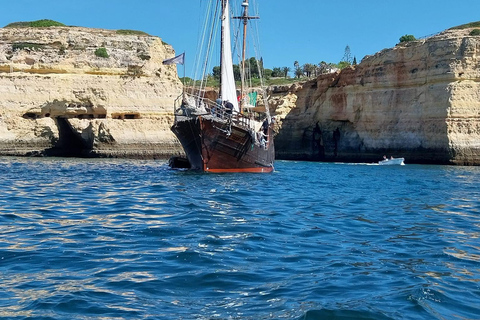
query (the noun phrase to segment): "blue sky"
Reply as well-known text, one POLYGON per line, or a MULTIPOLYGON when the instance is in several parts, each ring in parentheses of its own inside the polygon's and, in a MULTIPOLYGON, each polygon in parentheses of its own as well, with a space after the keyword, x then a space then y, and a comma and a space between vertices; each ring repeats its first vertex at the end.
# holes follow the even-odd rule
MULTIPOLYGON (((256 0, 259 7, 261 52, 266 68, 289 66, 293 69, 293 63, 297 60, 300 64, 309 63, 318 63, 322 61, 337 63, 342 59, 347 44, 358 62, 366 55, 371 55, 385 48, 394 47, 402 35, 411 34, 418 38, 430 35, 458 25, 480 20, 480 0, 339 0, 335 1, 317 0, 256 0)), ((0 27, 12 22, 45 19, 52 19, 68 25, 110 29, 129 29, 140 30, 159 37, 173 46, 177 53, 186 52, 187 65, 192 65, 197 46, 197 40, 200 20, 201 2, 205 0, 12 0, 2 0, 2 13, 0 17, 0 27)), ((191 72, 187 66, 187 76, 191 72)))

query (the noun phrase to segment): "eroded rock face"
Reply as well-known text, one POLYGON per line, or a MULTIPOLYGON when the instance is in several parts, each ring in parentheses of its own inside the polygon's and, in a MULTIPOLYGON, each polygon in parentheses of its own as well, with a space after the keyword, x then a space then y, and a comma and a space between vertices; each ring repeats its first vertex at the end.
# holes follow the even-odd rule
MULTIPOLYGON (((75 156, 98 156, 162 158, 183 153, 181 147, 170 130, 173 119, 173 101, 183 92, 174 66, 164 66, 161 61, 174 55, 173 49, 156 37, 141 35, 119 35, 115 31, 69 27, 0 29, 0 155, 58 154, 66 151, 75 156), (106 48, 109 58, 94 55, 97 48, 106 48)), ((372 56, 366 56, 359 65, 300 84, 270 87, 270 106, 277 114, 277 158, 334 161, 378 161, 383 155, 404 156, 407 162, 480 165, 480 110, 479 63, 480 37, 469 36, 470 29, 444 32, 433 37, 382 51, 372 56)))
POLYGON ((337 73, 323 75, 318 78, 276 93, 272 90, 272 99, 279 117, 276 141, 277 157, 285 159, 310 159, 332 161, 377 161, 384 155, 407 158, 407 162, 480 165, 480 59, 480 37, 469 36, 470 29, 446 31, 433 37, 384 50, 372 56, 365 57, 360 64, 337 73))
POLYGON ((163 60, 174 55, 173 49, 157 37, 142 35, 122 35, 113 30, 92 29, 72 27, 52 27, 48 28, 0 28, 0 155, 21 155, 39 153, 57 147, 62 135, 61 127, 67 125, 69 130, 92 145, 94 155, 138 157, 165 157, 183 152, 170 131, 173 120, 173 102, 183 91, 174 65, 167 66, 162 64, 163 60), (105 48, 108 54, 107 58, 95 55, 95 50, 105 48), (63 119, 60 125, 58 119, 63 119))

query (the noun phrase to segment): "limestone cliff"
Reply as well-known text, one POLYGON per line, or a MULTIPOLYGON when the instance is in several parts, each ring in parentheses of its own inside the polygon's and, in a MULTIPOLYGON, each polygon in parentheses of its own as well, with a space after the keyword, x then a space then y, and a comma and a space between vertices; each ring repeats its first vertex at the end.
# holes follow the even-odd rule
POLYGON ((182 92, 175 65, 162 65, 163 60, 174 55, 173 49, 157 37, 139 34, 120 34, 114 30, 92 29, 76 27, 50 27, 46 28, 0 28, 0 155, 17 155, 40 154, 87 156, 116 156, 149 158, 170 156, 182 151, 170 129, 173 118, 173 102, 182 92), (105 48, 109 57, 102 57, 94 52, 100 48, 105 48))
POLYGON ((285 159, 302 159, 336 161, 378 161, 383 155, 406 158, 406 163, 430 163, 480 165, 480 37, 468 35, 471 29, 449 30, 432 37, 397 46, 364 58, 360 64, 333 74, 321 75, 316 79, 288 88, 276 87, 272 89, 271 100, 279 117, 276 141, 277 157, 285 159))
MULTIPOLYGON (((52 27, 48 28, 0 28, 0 155, 36 155, 113 156, 151 158, 166 157, 183 152, 170 129, 173 119, 173 102, 182 92, 175 66, 164 66, 161 61, 174 55, 173 49, 156 37, 145 35, 122 35, 113 30, 92 29, 73 27, 52 27), (108 58, 94 54, 98 48, 106 48, 108 58)), ((289 87, 270 87, 270 102, 277 116, 276 158, 335 161, 378 161, 383 155, 404 156, 407 163, 427 163, 480 164, 480 112, 479 61, 480 37, 468 35, 471 29, 445 31, 433 37, 387 49, 366 58, 357 66, 289 87)))

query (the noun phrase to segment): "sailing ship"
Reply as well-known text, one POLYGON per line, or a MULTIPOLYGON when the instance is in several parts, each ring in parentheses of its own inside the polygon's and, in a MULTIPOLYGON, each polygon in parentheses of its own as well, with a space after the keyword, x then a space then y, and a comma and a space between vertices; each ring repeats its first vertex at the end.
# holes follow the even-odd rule
MULTIPOLYGON (((204 172, 273 172, 275 156, 272 122, 265 94, 261 95, 256 91, 246 89, 246 42, 247 24, 258 16, 249 16, 249 0, 242 0, 240 15, 231 17, 229 0, 211 0, 215 4, 211 7, 213 12, 220 12, 219 16, 207 19, 215 24, 221 21, 220 71, 221 70, 218 98, 208 99, 206 95, 206 83, 200 82, 199 88, 184 90, 183 94, 175 100, 175 120, 171 129, 180 142, 186 155, 186 159, 173 158, 170 162, 172 168, 181 167, 204 172), (243 30, 241 62, 241 88, 237 91, 234 75, 230 24, 232 19, 237 19, 243 23, 243 30), (263 105, 257 104, 257 96, 264 97, 263 105)), ((213 38, 209 32, 208 40, 213 38)), ((210 47, 205 51, 210 53, 210 47)))

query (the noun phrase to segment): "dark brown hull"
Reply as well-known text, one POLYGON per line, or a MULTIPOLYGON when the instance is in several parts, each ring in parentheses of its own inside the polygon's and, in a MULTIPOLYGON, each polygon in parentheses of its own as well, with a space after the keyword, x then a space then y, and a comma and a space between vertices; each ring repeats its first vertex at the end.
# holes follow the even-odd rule
POLYGON ((272 172, 274 169, 273 165, 275 153, 273 139, 270 128, 267 136, 267 140, 262 144, 255 142, 255 138, 249 130, 241 126, 210 116, 203 116, 199 115, 194 117, 178 116, 172 130, 181 143, 188 159, 190 163, 191 169, 206 172, 272 172))

